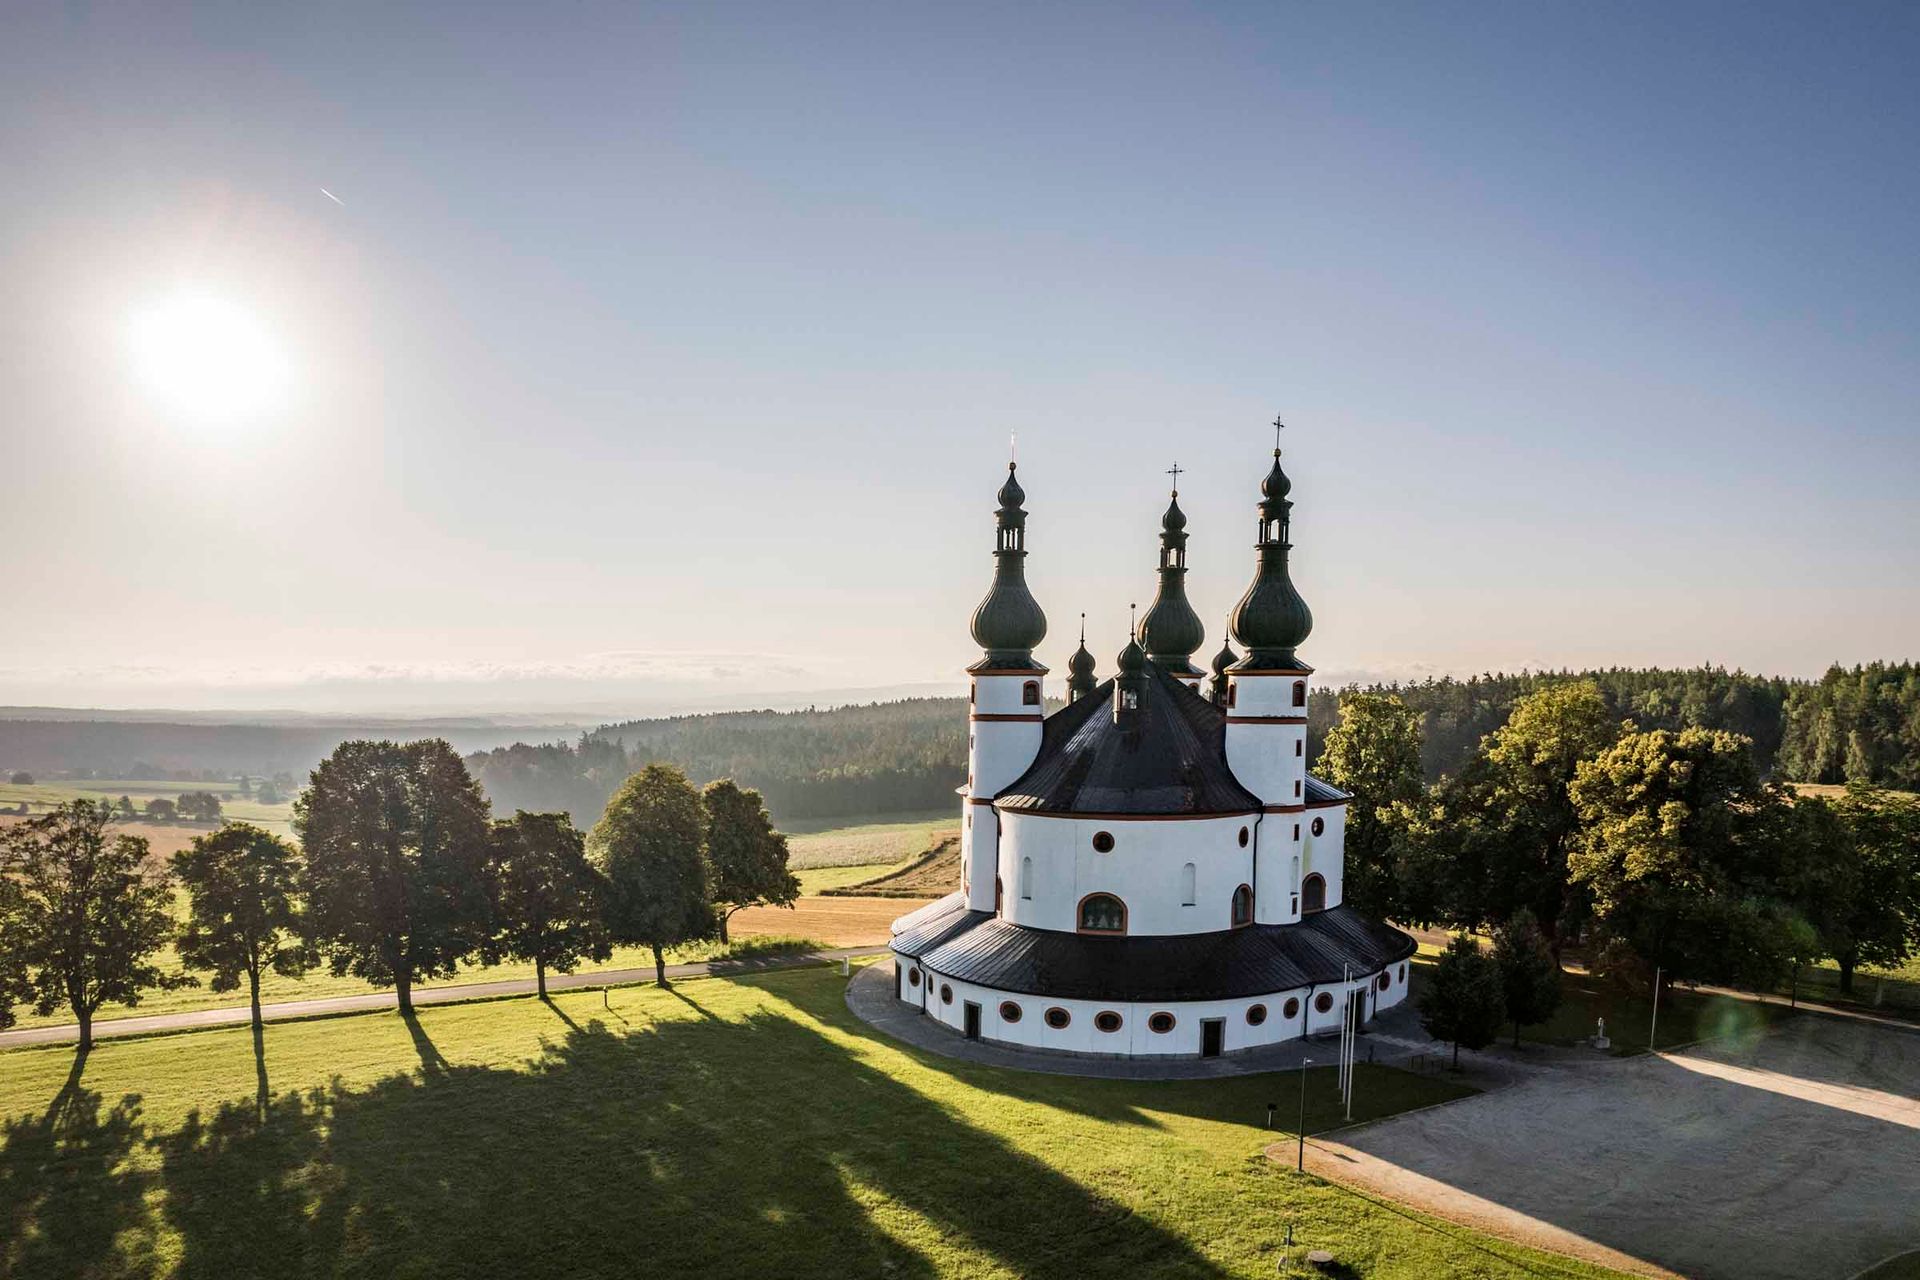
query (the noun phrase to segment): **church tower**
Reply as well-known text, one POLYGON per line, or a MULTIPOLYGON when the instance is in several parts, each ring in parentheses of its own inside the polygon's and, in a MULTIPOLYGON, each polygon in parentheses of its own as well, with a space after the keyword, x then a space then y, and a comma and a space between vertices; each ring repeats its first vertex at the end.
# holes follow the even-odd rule
POLYGON ((1069 703, 1075 702, 1091 693, 1097 686, 1095 657, 1085 647, 1085 614, 1081 613, 1080 647, 1070 656, 1068 664, 1069 673, 1067 699, 1069 703))
POLYGON ((970 632, 985 654, 970 668, 969 762, 962 839, 962 888, 970 910, 996 911, 1000 896, 996 876, 999 830, 992 799, 1027 769, 1040 749, 1044 708, 1042 680, 1047 671, 1032 656, 1046 634, 1046 618, 1027 587, 1024 575, 1026 513, 1013 462, 998 497, 995 573, 991 588, 973 614, 970 632))
POLYGON ((1162 521, 1158 593, 1139 626, 1139 642, 1152 662, 1196 693, 1205 674, 1190 659, 1204 641, 1204 626, 1185 595, 1187 520, 1178 504, 1177 464, 1174 469, 1176 484, 1162 521))
POLYGON ((1289 577, 1291 484, 1281 465, 1281 450, 1276 446, 1271 470, 1262 484, 1255 578, 1230 616, 1232 638, 1245 648, 1246 655, 1227 669, 1226 751, 1229 765, 1241 784, 1261 800, 1265 813, 1258 847, 1256 920, 1260 923, 1288 923, 1298 918, 1302 817, 1305 807, 1306 764, 1304 754, 1310 669, 1294 652, 1311 632, 1311 613, 1289 577))

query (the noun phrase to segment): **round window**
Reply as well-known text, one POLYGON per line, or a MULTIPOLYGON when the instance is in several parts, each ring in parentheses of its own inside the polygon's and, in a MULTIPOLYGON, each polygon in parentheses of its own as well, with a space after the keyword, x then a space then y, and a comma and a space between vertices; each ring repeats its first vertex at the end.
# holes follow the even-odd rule
POLYGON ((1173 1014, 1166 1012, 1156 1012, 1149 1017, 1148 1024, 1150 1031, 1159 1034, 1164 1034, 1173 1030, 1176 1021, 1173 1014))
POLYGON ((1048 1008, 1044 1016, 1044 1020, 1049 1027, 1055 1029, 1063 1029, 1069 1026, 1071 1021, 1071 1016, 1066 1009, 1058 1007, 1048 1008))
POLYGON ((1400 980, 1403 984, 1407 981, 1408 971, 1407 965, 1404 963, 1400 966, 1399 975, 1400 980))
POLYGON ((919 987, 921 980, 921 975, 917 969, 910 969, 907 975, 910 986, 919 987))
POLYGON ((1244 826, 1239 830, 1238 837, 1238 843, 1240 847, 1246 847, 1249 843, 1250 835, 1249 828, 1244 826))
POLYGON ((1111 1033, 1119 1031, 1122 1025, 1121 1016, 1116 1012, 1109 1010, 1095 1014, 1094 1025, 1100 1032, 1111 1033))
POLYGON ((1296 998, 1290 998, 1285 1001, 1283 1008, 1283 1017, 1290 1020, 1298 1016, 1300 1009, 1300 1001, 1296 998))
POLYGON ((953 992, 951 986, 943 983, 940 989, 940 996, 943 1004, 950 1004, 953 999, 953 992))
POLYGON ((1377 977, 1376 984, 1378 990, 1383 992, 1389 989, 1392 980, 1390 974, 1383 972, 1377 977))
POLYGON ((1267 1007, 1263 1004, 1256 1004, 1249 1007, 1246 1012, 1246 1020, 1249 1025, 1257 1026, 1263 1024, 1267 1016, 1267 1007))
POLYGON ((1112 851, 1115 843, 1112 834, 1106 831, 1097 831, 1092 838, 1092 846, 1096 852, 1105 853, 1112 851))
POLYGON ((1002 1020, 1008 1023, 1018 1023, 1022 1016, 1022 1009, 1017 1003, 1010 1001, 1000 1003, 999 1012, 1002 1020))
POLYGON ((1331 1009, 1333 1002, 1332 994, 1325 992, 1321 992, 1315 996, 1313 1004, 1316 1011, 1326 1013, 1331 1009))
POLYGON ((1317 817, 1312 820, 1310 828, 1312 835, 1319 836, 1323 834, 1325 829, 1324 818, 1317 817))

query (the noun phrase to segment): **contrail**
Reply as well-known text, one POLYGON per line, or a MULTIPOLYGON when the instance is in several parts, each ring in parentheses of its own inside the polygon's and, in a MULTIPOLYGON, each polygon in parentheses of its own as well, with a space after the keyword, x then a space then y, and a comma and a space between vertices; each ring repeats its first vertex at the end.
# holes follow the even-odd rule
POLYGON ((344 201, 322 186, 320 190, 322 194, 335 203, 344 207, 344 201))

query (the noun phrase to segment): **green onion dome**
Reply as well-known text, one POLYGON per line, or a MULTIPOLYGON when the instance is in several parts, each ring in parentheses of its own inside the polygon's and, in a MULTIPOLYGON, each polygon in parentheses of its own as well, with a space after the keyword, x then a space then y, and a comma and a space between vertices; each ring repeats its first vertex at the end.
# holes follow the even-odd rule
POLYGON ((1229 638, 1223 637, 1223 643, 1219 652, 1213 658, 1210 669, 1212 677, 1209 690, 1211 701, 1224 706, 1228 680, 1227 671, 1237 661, 1238 656, 1233 649, 1229 638))
POLYGON ((1176 490, 1163 519, 1159 573, 1159 588, 1155 599, 1140 624, 1138 637, 1154 663, 1173 675, 1200 675, 1190 658, 1204 641, 1204 626, 1187 598, 1184 581, 1186 574, 1186 518, 1179 508, 1176 490))
POLYGON ((1137 680, 1141 678, 1145 670, 1147 655, 1138 642, 1130 637, 1128 643, 1120 652, 1117 658, 1117 677, 1122 680, 1137 680))
POLYGON ((1311 611, 1290 580, 1289 567, 1291 502, 1287 498, 1291 485, 1281 466, 1280 450, 1275 450, 1273 466, 1262 485, 1256 576, 1230 617, 1232 638, 1249 650, 1236 669, 1292 669, 1301 665, 1294 650, 1307 639, 1312 627, 1311 611))
POLYGON ((970 622, 973 639, 985 650, 985 657, 972 670, 1034 668, 1032 652, 1046 637, 1046 618, 1029 590, 1024 577, 1024 493, 1015 476, 1015 464, 1010 463, 1008 478, 999 491, 994 580, 986 596, 977 607, 970 622))

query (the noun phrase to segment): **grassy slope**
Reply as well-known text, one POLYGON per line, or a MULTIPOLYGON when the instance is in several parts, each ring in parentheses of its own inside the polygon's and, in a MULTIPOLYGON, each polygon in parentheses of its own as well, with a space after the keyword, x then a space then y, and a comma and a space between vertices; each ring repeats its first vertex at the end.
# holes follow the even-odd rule
MULTIPOLYGON (((873 1037, 845 1011, 838 974, 817 970, 614 992, 610 1011, 591 993, 423 1010, 415 1025, 385 1013, 268 1028, 260 1067, 244 1029, 103 1045, 71 1082, 71 1053, 37 1048, 0 1054, 0 1275, 505 1277, 764 1274, 786 1276, 1271 1276, 1284 1224, 1368 1277, 1600 1275, 1605 1273, 1393 1210, 1266 1161, 1265 1102, 1293 1099, 1294 1075, 1155 1084, 1040 1077, 948 1062, 873 1037)), ((1357 1099, 1402 1107, 1451 1096, 1454 1085, 1368 1068, 1357 1099)), ((1332 1122, 1336 1097, 1331 1072, 1309 1077, 1310 1129, 1332 1122)))
POLYGON ((832 829, 809 834, 789 836, 790 863, 796 870, 837 866, 892 864, 923 853, 945 836, 959 834, 957 817, 933 820, 898 823, 881 823, 832 829))

